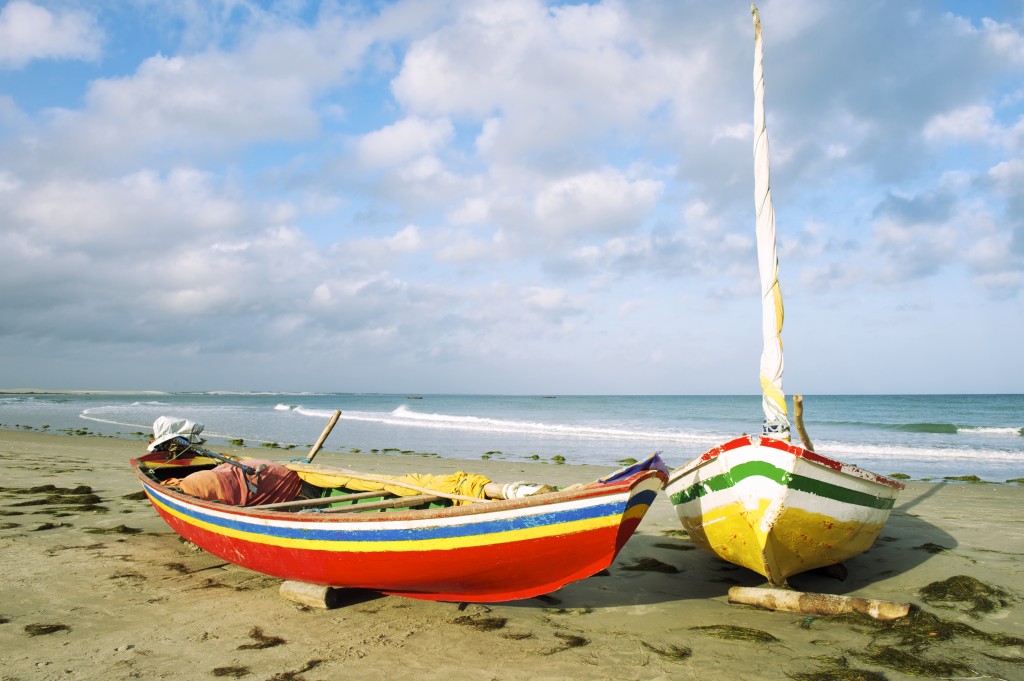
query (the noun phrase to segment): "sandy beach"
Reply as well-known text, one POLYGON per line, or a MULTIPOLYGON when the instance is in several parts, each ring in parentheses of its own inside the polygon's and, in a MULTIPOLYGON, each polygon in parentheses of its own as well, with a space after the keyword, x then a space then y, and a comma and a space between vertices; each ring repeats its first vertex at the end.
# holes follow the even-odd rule
MULTIPOLYGON (((908 620, 882 625, 863 618, 812 617, 727 604, 729 586, 763 586, 763 578, 696 550, 683 532, 667 499, 660 497, 607 574, 596 575, 542 598, 488 605, 420 601, 359 591, 345 592, 341 608, 314 610, 279 597, 280 581, 239 568, 181 542, 142 496, 127 460, 143 452, 145 441, 0 430, 0 453, 6 473, 0 487, 0 679, 171 679, 214 678, 315 680, 370 676, 387 679, 785 679, 1024 678, 1024 522, 1024 488, 1016 484, 909 482, 876 546, 849 562, 844 582, 818 573, 792 577, 791 585, 798 590, 910 602, 916 607, 908 620), (943 600, 942 586, 968 584, 975 600, 943 600)), ((501 481, 528 479, 557 485, 589 480, 609 472, 608 468, 501 461, 460 461, 412 456, 323 453, 317 461, 377 472, 471 470, 501 481)))

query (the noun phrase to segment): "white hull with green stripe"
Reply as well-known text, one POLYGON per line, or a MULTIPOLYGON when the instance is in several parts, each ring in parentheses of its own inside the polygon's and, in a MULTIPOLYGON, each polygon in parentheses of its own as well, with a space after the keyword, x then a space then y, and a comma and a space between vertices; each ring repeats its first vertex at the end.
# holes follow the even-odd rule
POLYGON ((782 586, 790 575, 841 562, 868 550, 885 524, 902 483, 823 456, 781 440, 763 436, 743 436, 713 449, 671 473, 666 491, 690 537, 702 548, 724 559, 762 574, 773 585, 782 586))

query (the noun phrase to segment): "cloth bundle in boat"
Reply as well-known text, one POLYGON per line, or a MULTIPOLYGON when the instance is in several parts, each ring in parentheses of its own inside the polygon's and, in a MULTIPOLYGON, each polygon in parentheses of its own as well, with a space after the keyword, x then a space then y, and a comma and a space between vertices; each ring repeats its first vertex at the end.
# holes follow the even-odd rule
POLYGON ((301 481, 298 475, 281 464, 266 460, 243 460, 245 465, 255 469, 264 466, 257 479, 250 476, 249 480, 257 483, 257 491, 253 494, 246 485, 245 472, 237 466, 225 463, 211 470, 198 471, 180 479, 168 480, 165 484, 179 488, 184 493, 205 500, 222 502, 230 505, 247 506, 290 501, 297 497, 301 486, 301 481))
MULTIPOLYGON (((484 487, 492 480, 482 475, 459 471, 450 475, 408 474, 391 478, 396 483, 407 483, 440 492, 480 498, 484 498, 484 487)), ((343 487, 353 491, 384 491, 399 496, 410 496, 424 493, 418 490, 380 480, 361 479, 347 476, 342 473, 318 472, 303 470, 298 466, 299 470, 298 475, 305 481, 318 487, 331 488, 343 487)), ((464 503, 460 500, 455 500, 456 505, 464 503)))

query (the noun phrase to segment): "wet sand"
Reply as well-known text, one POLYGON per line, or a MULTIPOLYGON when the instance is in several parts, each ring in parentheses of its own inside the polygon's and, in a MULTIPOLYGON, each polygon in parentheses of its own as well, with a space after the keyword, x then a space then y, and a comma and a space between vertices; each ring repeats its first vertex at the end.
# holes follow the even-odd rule
MULTIPOLYGON (((241 569, 181 542, 143 498, 127 460, 145 449, 143 441, 0 430, 0 459, 6 471, 0 489, 0 674, 1 679, 173 679, 334 680, 347 677, 394 679, 795 679, 1024 678, 1024 576, 1024 486, 909 482, 874 548, 848 562, 845 582, 815 573, 793 577, 790 584, 799 590, 910 602, 917 606, 909 621, 882 626, 860 618, 812 617, 727 604, 729 586, 764 586, 764 578, 698 551, 685 536, 667 499, 660 497, 608 572, 576 583, 544 597, 490 605, 429 602, 358 591, 344 592, 342 606, 332 610, 311 609, 279 597, 280 581, 241 569), (935 600, 925 588, 959 576, 973 577, 978 603, 935 600)), ((487 460, 464 462, 415 456, 323 453, 317 461, 375 472, 470 470, 501 481, 528 480, 558 484, 592 480, 610 468, 487 460)), ((249 456, 267 456, 266 450, 248 449, 249 456)))

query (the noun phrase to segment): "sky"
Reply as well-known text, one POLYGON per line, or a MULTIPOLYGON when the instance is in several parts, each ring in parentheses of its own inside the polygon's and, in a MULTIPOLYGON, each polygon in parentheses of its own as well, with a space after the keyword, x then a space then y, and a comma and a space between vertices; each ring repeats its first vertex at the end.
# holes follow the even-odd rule
MULTIPOLYGON (((542 394, 758 394, 761 329, 753 202, 753 36, 749 2, 689 0, 570 2, 519 0, 336 2, 11 0, 0 7, 0 388, 542 394)), ((766 103, 781 288, 786 310, 784 388, 788 394, 1024 393, 1024 2, 766 0, 762 4, 766 103)))

